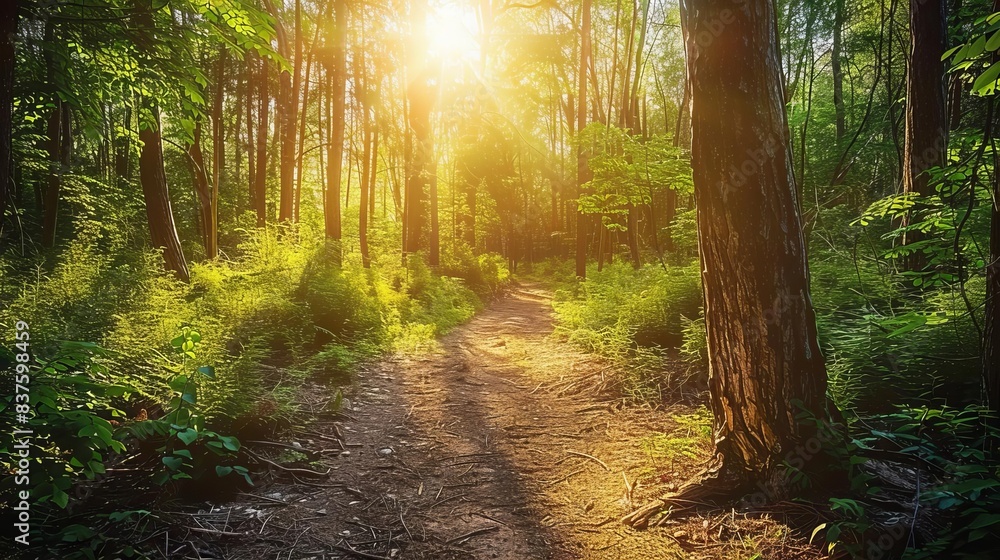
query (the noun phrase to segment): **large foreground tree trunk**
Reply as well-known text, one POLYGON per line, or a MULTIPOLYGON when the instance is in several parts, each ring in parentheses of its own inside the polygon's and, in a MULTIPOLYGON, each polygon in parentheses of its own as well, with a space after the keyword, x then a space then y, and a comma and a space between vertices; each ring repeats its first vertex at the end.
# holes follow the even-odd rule
MULTIPOLYGON (((711 405, 714 416, 715 455, 704 473, 674 497, 678 503, 731 500, 747 496, 757 486, 765 490, 758 496, 766 501, 785 498, 791 486, 784 464, 815 473, 825 445, 839 445, 838 430, 817 430, 815 421, 800 419, 803 412, 829 422, 832 410, 826 396, 826 372, 809 295, 809 279, 788 137, 774 6, 771 0, 749 3, 738 0, 699 0, 688 3, 690 34, 688 69, 692 90, 692 156, 709 355, 711 405), (725 33, 715 33, 719 21, 726 23, 725 33)), ((641 526, 668 502, 662 501, 626 517, 626 522, 641 526)))
POLYGON ((147 109, 154 115, 156 129, 142 128, 139 133, 139 138, 142 144, 139 160, 139 171, 150 231, 152 244, 158 248, 162 248, 166 268, 176 273, 181 280, 187 282, 190 278, 186 262, 176 229, 169 196, 168 185, 164 167, 158 112, 158 108, 152 106, 147 109))

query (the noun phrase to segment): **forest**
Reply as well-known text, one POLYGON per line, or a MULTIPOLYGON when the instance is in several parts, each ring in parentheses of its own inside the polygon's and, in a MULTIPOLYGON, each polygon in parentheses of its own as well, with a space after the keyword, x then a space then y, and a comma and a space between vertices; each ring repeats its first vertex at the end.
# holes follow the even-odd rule
POLYGON ((0 11, 0 455, 3 558, 298 559, 990 559, 1000 554, 1000 114, 1000 0, 2 0, 0 11))

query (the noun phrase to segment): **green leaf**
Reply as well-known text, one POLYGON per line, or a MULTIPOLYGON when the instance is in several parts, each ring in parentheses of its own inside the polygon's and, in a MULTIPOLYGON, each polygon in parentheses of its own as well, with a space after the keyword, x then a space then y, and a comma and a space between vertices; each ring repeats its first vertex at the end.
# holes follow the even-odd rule
POLYGON ((198 433, 194 430, 190 428, 188 428, 176 434, 179 439, 186 444, 184 445, 189 445, 195 441, 198 437, 198 433))
POLYGON ((973 85, 973 90, 982 95, 992 94, 995 90, 996 82, 1000 74, 1000 62, 995 62, 984 72, 978 77, 976 79, 973 85))
POLYGON ((215 468, 217 476, 223 477, 233 472, 233 468, 226 466, 216 466, 215 468))
POLYGON ((219 439, 223 444, 225 448, 231 451, 239 451, 240 447, 240 443, 237 438, 230 436, 220 436, 219 439))
POLYGON ((51 498, 52 502, 62 508, 64 508, 67 506, 69 497, 67 493, 57 487, 53 487, 51 498))
POLYGON ((165 466, 172 471, 176 471, 180 469, 183 465, 183 460, 177 457, 168 456, 162 458, 162 461, 165 466))
POLYGON ((990 51, 995 51, 1000 48, 1000 31, 996 31, 990 38, 986 43, 985 48, 990 51))
POLYGON ((196 370, 201 373, 207 377, 214 379, 215 377, 215 368, 212 366, 201 366, 196 370))

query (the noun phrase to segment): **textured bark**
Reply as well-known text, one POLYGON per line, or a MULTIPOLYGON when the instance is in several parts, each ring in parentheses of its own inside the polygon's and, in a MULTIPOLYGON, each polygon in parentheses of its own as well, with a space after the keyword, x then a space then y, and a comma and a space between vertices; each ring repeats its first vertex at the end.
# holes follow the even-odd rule
POLYGON ((248 183, 247 183, 250 206, 255 211, 257 207, 255 186, 257 169, 256 146, 254 142, 255 127, 254 110, 256 98, 255 93, 258 88, 255 84, 254 71, 257 56, 249 52, 246 58, 244 100, 246 115, 246 145, 248 161, 248 183))
MULTIPOLYGON (((986 272, 986 288, 983 351, 983 386, 986 396, 985 405, 994 411, 1000 411, 1000 173, 996 172, 1000 163, 1000 155, 994 152, 993 157, 994 170, 992 188, 992 202, 990 236, 990 257, 986 272)), ((993 137, 997 128, 1000 123, 995 122, 996 114, 995 98, 991 98, 988 105, 987 120, 984 127, 984 139, 993 137)), ((1000 12, 1000 0, 994 0, 992 8, 993 13, 1000 12)), ((1000 447, 1000 442, 992 441, 991 446, 994 450, 1000 447)), ((995 52, 991 62, 995 64, 1000 58, 995 52)), ((994 418, 994 428, 1000 421, 994 418)))
MULTIPOLYGON (((279 142, 279 204, 278 221, 283 222, 291 221, 293 217, 296 128, 298 109, 298 90, 293 85, 292 75, 288 72, 281 71, 279 75, 278 94, 276 100, 276 125, 275 135, 279 142)), ((277 39, 277 49, 280 55, 287 60, 292 58, 286 33, 279 12, 274 6, 272 0, 264 0, 265 6, 274 19, 277 39)), ((300 34, 300 0, 296 0, 297 23, 296 30, 296 39, 300 34)), ((295 57, 293 71, 297 77, 299 57, 295 57)), ((298 79, 294 81, 297 86, 298 79)))
POLYGON ((367 68, 363 44, 358 46, 355 56, 358 62, 355 66, 355 83, 360 93, 358 99, 362 122, 362 141, 363 145, 362 156, 360 163, 361 170, 360 187, 359 222, 359 245, 364 268, 370 268, 370 257, 368 241, 368 223, 369 215, 367 204, 374 174, 374 170, 370 163, 376 158, 373 152, 373 127, 370 111, 370 88, 367 77, 367 68))
MULTIPOLYGON (((738 0, 700 0, 689 4, 690 37, 709 35, 720 20, 726 23, 725 33, 689 43, 688 70, 692 87, 692 158, 708 339, 710 399, 714 417, 715 456, 701 478, 681 491, 679 500, 729 500, 744 496, 757 485, 765 485, 764 500, 784 499, 789 486, 783 462, 810 473, 826 466, 810 443, 836 443, 837 439, 824 440, 814 422, 799 420, 802 408, 822 421, 838 415, 826 399, 826 371, 818 343, 814 314, 809 295, 809 280, 785 112, 774 5, 771 0, 749 3, 738 0)), ((627 517, 626 522, 641 525, 666 504, 662 500, 627 517)))
POLYGON ((842 41, 845 13, 845 0, 835 0, 835 7, 832 50, 831 57, 831 68, 833 80, 833 99, 835 110, 836 139, 839 143, 846 133, 846 122, 843 95, 843 74, 841 57, 842 53, 842 41))
POLYGON ((430 112, 435 100, 427 58, 426 16, 427 0, 417 0, 411 4, 411 37, 408 56, 407 81, 408 121, 411 139, 407 169, 405 201, 405 231, 404 252, 413 253, 424 248, 427 243, 427 202, 431 171, 429 166, 433 163, 433 138, 430 123, 430 112))
MULTIPOLYGON (((592 0, 583 0, 581 22, 581 37, 580 62, 578 74, 577 121, 576 129, 578 134, 587 126, 587 89, 589 61, 591 49, 591 14, 592 0)), ((576 230, 576 276, 582 279, 586 278, 587 251, 588 245, 588 216, 577 209, 576 230)), ((589 180, 587 160, 582 146, 577 147, 577 198, 584 195, 584 184, 589 180)))
MULTIPOLYGON (((68 114, 68 108, 58 95, 58 89, 55 62, 51 50, 45 50, 46 82, 49 100, 53 107, 48 117, 46 131, 47 138, 45 143, 49 168, 46 185, 42 197, 42 223, 41 238, 43 247, 50 248, 54 246, 56 234, 58 210, 63 171, 63 143, 64 120, 68 114)), ((55 42, 55 25, 51 18, 45 22, 44 41, 52 46, 55 42)))
POLYGON ((328 183, 325 201, 325 231, 327 239, 340 240, 342 235, 341 218, 341 189, 343 162, 345 122, 346 46, 346 30, 347 6, 345 0, 337 0, 334 4, 335 18, 331 36, 332 55, 328 95, 330 96, 331 110, 329 117, 331 130, 328 147, 327 176, 328 183))
POLYGON ((270 100, 268 88, 269 72, 269 62, 265 59, 261 59, 261 67, 259 80, 258 107, 257 115, 258 119, 258 126, 256 144, 257 155, 256 157, 257 165, 253 190, 254 194, 253 201, 256 214, 258 227, 265 227, 267 219, 266 190, 267 166, 267 154, 269 110, 270 100))
POLYGON ((202 146, 203 126, 200 120, 195 126, 192 142, 188 149, 189 160, 192 166, 192 173, 194 180, 194 188, 199 207, 199 223, 206 255, 210 260, 218 256, 217 235, 217 221, 215 207, 213 201, 213 189, 208 176, 202 146))
POLYGON ((164 168, 162 152, 162 142, 160 134, 158 109, 150 103, 147 109, 153 113, 156 123, 156 129, 141 129, 139 135, 142 146, 139 159, 139 172, 153 247, 162 248, 166 268, 176 273, 182 281, 187 282, 190 278, 186 262, 176 229, 170 201, 167 179, 164 168))
POLYGON ((46 150, 48 158, 49 170, 45 189, 42 196, 42 246, 48 248, 54 247, 56 233, 58 209, 63 171, 62 166, 62 146, 61 137, 63 128, 64 104, 57 96, 53 98, 54 107, 50 113, 47 124, 47 131, 46 150))
MULTIPOLYGON (((983 369, 983 384, 986 395, 986 406, 995 411, 1000 411, 1000 269, 1000 209, 997 204, 1000 199, 1000 172, 993 174, 992 194, 993 204, 991 216, 990 235, 990 263, 986 268, 986 288, 983 369)), ((1000 162, 1000 155, 994 153, 994 170, 1000 162)), ((994 11, 1000 11, 1000 6, 995 6, 994 11)), ((990 114, 996 109, 991 105, 990 114)), ((986 130, 988 138, 990 129, 986 130)), ((995 123, 988 126, 994 127, 995 123)), ((1000 0, 995 3, 1000 4, 1000 0)), ((996 102, 991 100, 991 104, 996 102)))
POLYGON ((2 231, 12 180, 11 174, 12 164, 12 121, 16 34, 18 23, 19 0, 9 0, 0 4, 0 233, 2 231))
MULTIPOLYGON (((947 129, 944 72, 944 64, 941 57, 946 48, 946 21, 944 0, 910 0, 910 58, 908 68, 906 89, 905 137, 903 163, 903 192, 929 196, 934 194, 926 171, 930 168, 943 165, 946 149, 947 129)), ((921 253, 908 257, 905 266, 911 270, 921 270, 926 263, 921 253)), ((916 232, 909 232, 904 237, 903 244, 909 244, 920 240, 921 236, 916 232)), ((910 223, 911 216, 906 216, 903 221, 904 226, 910 223)))
POLYGON ((296 161, 296 171, 293 220, 298 223, 300 219, 300 214, 305 157, 305 141, 307 133, 307 123, 309 118, 308 107, 313 61, 316 47, 322 26, 317 25, 310 45, 305 68, 305 76, 302 86, 302 109, 299 124, 298 143, 296 161))

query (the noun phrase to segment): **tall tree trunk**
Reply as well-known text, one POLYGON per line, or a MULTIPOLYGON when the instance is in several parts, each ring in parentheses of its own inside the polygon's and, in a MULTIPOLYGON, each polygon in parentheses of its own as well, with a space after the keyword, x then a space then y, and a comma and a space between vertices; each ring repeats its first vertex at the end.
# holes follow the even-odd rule
MULTIPOLYGON (((49 169, 46 186, 42 198, 42 229, 41 233, 42 247, 52 248, 55 242, 59 201, 63 171, 63 145, 62 136, 64 129, 63 121, 68 114, 68 106, 59 98, 54 56, 50 50, 45 51, 46 82, 49 100, 52 106, 47 123, 47 135, 46 148, 49 169)), ((44 38, 49 45, 55 44, 55 23, 50 17, 45 23, 44 38)))
POLYGON ((65 115, 63 108, 65 104, 56 95, 52 99, 54 106, 50 113, 47 124, 47 136, 46 147, 49 169, 46 186, 42 198, 42 246, 48 248, 54 247, 56 233, 58 209, 63 171, 62 143, 63 119, 65 115))
POLYGON ((166 268, 175 273, 182 281, 187 282, 190 278, 186 262, 176 229, 169 196, 167 179, 164 167, 162 151, 162 142, 159 123, 159 109, 152 103, 147 101, 146 109, 152 113, 156 128, 140 128, 139 137, 142 144, 139 160, 139 175, 145 203, 152 242, 153 246, 162 249, 166 268))
POLYGON ((212 112, 213 140, 213 158, 211 190, 209 200, 209 213, 206 217, 211 218, 205 223, 206 239, 206 255, 208 259, 214 259, 218 257, 218 205, 219 191, 222 183, 225 164, 224 118, 224 103, 225 95, 224 86, 226 53, 223 49, 219 54, 216 65, 215 85, 212 112))
POLYGON ((296 159, 296 172, 293 219, 297 223, 299 222, 304 171, 305 140, 307 131, 308 111, 308 105, 310 90, 311 73, 314 55, 320 31, 322 25, 316 25, 313 37, 309 47, 305 70, 305 75, 302 87, 302 107, 299 125, 298 143, 296 159))
MULTIPOLYGON (((576 129, 578 136, 587 125, 587 87, 589 63, 589 57, 591 49, 591 14, 592 0, 583 0, 580 31, 581 35, 580 63, 578 77, 577 122, 576 129)), ((586 273, 588 238, 588 223, 589 217, 578 209, 576 224, 576 276, 581 279, 585 279, 586 273)), ((584 196, 584 184, 589 180, 587 158, 582 144, 578 144, 577 151, 577 198, 584 196)))
POLYGON ((328 117, 331 122, 331 133, 328 143, 327 179, 328 183, 325 201, 325 234, 328 239, 339 241, 342 235, 341 218, 341 189, 345 128, 345 107, 346 61, 347 5, 345 0, 336 0, 334 4, 335 16, 334 24, 330 38, 332 49, 331 71, 329 75, 329 89, 328 94, 331 98, 331 113, 328 117))
POLYGON ((213 202, 212 186, 209 179, 202 146, 203 124, 200 119, 195 126, 192 142, 188 149, 189 160, 192 166, 192 174, 194 178, 194 188, 198 204, 202 239, 207 258, 214 259, 218 254, 214 224, 216 220, 213 202))
POLYGON ((407 80, 408 122, 412 138, 406 181, 406 196, 404 213, 405 227, 405 239, 404 252, 409 253, 417 252, 425 246, 427 234, 425 221, 427 190, 430 180, 430 169, 433 159, 433 139, 430 124, 430 113, 434 99, 430 68, 427 61, 426 0, 415 0, 411 5, 411 39, 408 56, 407 80))
MULTIPOLYGON (((934 195, 927 170, 943 164, 946 150, 947 129, 944 77, 944 67, 941 57, 946 48, 946 21, 944 0, 910 0, 910 58, 908 67, 906 93, 905 134, 903 169, 903 193, 917 193, 923 197, 934 195)), ((927 261, 921 252, 908 256, 905 264, 908 270, 922 270, 927 261)), ((922 237, 916 231, 905 233, 903 244, 912 244, 922 237)), ((907 215, 902 222, 904 226, 911 222, 912 216, 907 215)))
POLYGON ((9 0, 0 6, 0 234, 2 234, 8 199, 10 195, 12 162, 13 97, 16 34, 18 25, 19 0, 9 0))
MULTIPOLYGON (((990 258, 986 270, 986 288, 983 350, 983 388, 985 392, 985 405, 993 411, 1000 411, 1000 170, 1000 154, 993 151, 993 174, 990 237, 990 258)), ((998 124, 995 120, 996 98, 992 96, 988 103, 987 119, 984 129, 983 142, 991 141, 998 124)), ((1000 12, 1000 0, 994 0, 992 8, 993 13, 1000 12)), ((994 52, 991 63, 996 64, 1000 56, 994 52)), ((995 450, 999 442, 993 441, 991 445, 995 450)), ((994 419, 994 427, 1000 422, 994 419)))
POLYGON ((246 146, 248 162, 248 192, 251 209, 256 210, 257 206, 255 189, 257 168, 256 161, 256 146, 254 142, 255 124, 254 118, 255 92, 257 88, 255 84, 254 73, 255 61, 259 58, 252 53, 248 53, 246 58, 245 75, 245 96, 244 100, 246 112, 246 146))
MULTIPOLYGON (((355 65, 355 83, 358 90, 358 103, 361 114, 363 151, 360 163, 361 171, 360 185, 359 222, 359 245, 364 268, 370 268, 370 259, 368 241, 368 226, 369 214, 367 206, 369 195, 369 189, 372 189, 373 170, 370 162, 374 159, 372 151, 373 137, 373 127, 369 108, 371 93, 367 78, 367 70, 363 42, 357 49, 355 60, 359 61, 355 65)), ((359 25, 363 28, 365 22, 361 21, 359 25)))
POLYGON ((835 0, 835 6, 833 36, 831 59, 831 68, 833 80, 833 99, 835 110, 836 139, 839 144, 846 133, 846 121, 843 94, 843 74, 841 57, 842 53, 842 39, 845 16, 845 0, 835 0))
POLYGON ((688 71, 692 87, 692 159, 708 340, 710 401, 714 417, 715 453, 706 470, 671 499, 658 501, 627 516, 625 522, 641 526, 668 504, 680 507, 692 502, 739 499, 762 484, 764 500, 782 499, 792 489, 788 466, 804 471, 816 485, 824 481, 817 476, 826 465, 821 451, 842 442, 839 429, 817 431, 816 419, 827 423, 837 413, 826 397, 826 370, 818 343, 814 312, 810 303, 808 271, 793 173, 773 0, 748 3, 738 0, 698 0, 690 3, 690 37, 709 35, 718 21, 729 21, 725 32, 711 41, 689 41, 688 71), (804 412, 815 419, 801 419, 804 412))
POLYGON ((256 144, 257 154, 256 159, 257 165, 255 177, 253 202, 257 220, 257 227, 265 227, 267 220, 267 190, 266 185, 267 175, 268 135, 269 125, 270 101, 268 84, 269 80, 269 63, 267 59, 261 58, 261 66, 259 78, 259 83, 257 119, 258 124, 256 144))
MULTIPOLYGON (((294 183, 297 117, 298 113, 298 93, 301 40, 301 0, 296 0, 295 7, 296 19, 295 36, 297 53, 293 61, 292 73, 281 71, 279 75, 279 88, 276 106, 277 126, 275 133, 280 142, 279 163, 279 206, 278 221, 287 223, 293 219, 294 201, 294 183)), ((287 60, 291 58, 287 35, 281 21, 281 14, 274 8, 272 0, 265 0, 265 4, 275 21, 275 29, 279 54, 287 60)))
MULTIPOLYGON (((986 290, 984 328, 983 385, 985 393, 985 405, 993 411, 1000 411, 1000 170, 1000 154, 993 152, 993 174, 991 219, 989 244, 990 250, 990 258, 986 270, 986 290)), ((991 98, 989 102, 988 119, 984 135, 984 140, 992 137, 994 126, 995 99, 991 98)), ((993 12, 1000 12, 1000 0, 994 0, 993 12)))

